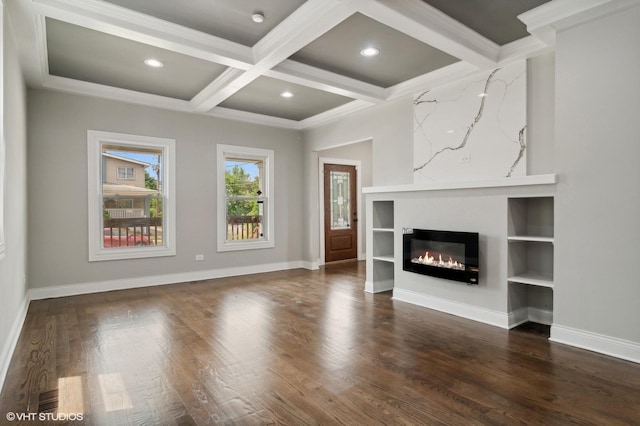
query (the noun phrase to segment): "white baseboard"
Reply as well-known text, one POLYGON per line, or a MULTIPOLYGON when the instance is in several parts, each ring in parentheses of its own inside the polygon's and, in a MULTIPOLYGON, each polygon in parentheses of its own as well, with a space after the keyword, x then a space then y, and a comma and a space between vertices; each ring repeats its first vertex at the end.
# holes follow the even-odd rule
POLYGON ((302 268, 309 270, 318 270, 320 267, 320 262, 318 261, 302 261, 302 268))
POLYGON ((377 282, 367 281, 365 283, 365 292, 372 293, 379 293, 388 291, 393 290, 394 286, 394 280, 387 280, 383 281, 375 281, 377 282))
POLYGON ((21 332, 25 321, 29 305, 29 299, 27 295, 23 301, 11 328, 9 336, 4 345, 0 354, 0 392, 2 391, 11 360, 12 356, 14 352, 21 332))
POLYGON ((181 273, 114 280, 41 288, 30 289, 28 295, 30 300, 36 300, 110 291, 153 286, 171 284, 237 276, 270 272, 284 270, 303 268, 307 266, 302 260, 297 262, 287 262, 249 266, 196 271, 181 273))
POLYGON ((509 328, 509 316, 505 313, 457 302, 428 295, 407 290, 395 288, 393 292, 393 299, 410 303, 480 322, 500 327, 505 329, 509 328))
POLYGON ((554 325, 551 326, 551 341, 568 345, 619 358, 637 363, 640 363, 640 343, 625 340, 564 326, 554 325))
POLYGON ((546 310, 538 308, 528 307, 528 313, 529 321, 534 322, 540 324, 549 325, 553 325, 553 312, 550 310, 546 310))
POLYGON ((508 314, 508 320, 509 328, 513 328, 530 321, 541 324, 551 325, 553 321, 553 315, 552 311, 529 307, 522 307, 514 311, 513 311, 508 314))
POLYGON ((508 323, 510 329, 516 327, 529 321, 529 311, 527 307, 522 307, 518 309, 509 313, 508 316, 508 323))

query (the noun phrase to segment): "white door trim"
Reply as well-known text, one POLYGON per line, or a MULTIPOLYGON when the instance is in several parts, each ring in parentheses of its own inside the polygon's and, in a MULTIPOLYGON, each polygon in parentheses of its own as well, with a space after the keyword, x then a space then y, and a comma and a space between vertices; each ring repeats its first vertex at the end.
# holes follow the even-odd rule
POLYGON ((353 160, 319 157, 319 227, 320 233, 319 237, 320 259, 319 265, 325 265, 325 254, 324 199, 324 164, 348 165, 356 167, 356 177, 357 195, 356 199, 358 220, 357 225, 357 256, 358 260, 364 259, 362 239, 363 231, 362 226, 362 199, 361 160, 353 160))

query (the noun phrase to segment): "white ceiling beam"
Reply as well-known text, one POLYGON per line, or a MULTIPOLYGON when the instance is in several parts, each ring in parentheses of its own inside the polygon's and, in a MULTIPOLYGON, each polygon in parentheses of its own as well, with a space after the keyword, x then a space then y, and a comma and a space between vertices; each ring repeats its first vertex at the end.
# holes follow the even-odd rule
POLYGON ((210 93, 206 99, 202 97, 199 104, 194 105, 197 111, 204 112, 214 107, 247 85, 338 24, 355 12, 350 1, 326 0, 308 0, 258 42, 253 48, 255 65, 237 78, 227 86, 215 93, 210 93))
POLYGON ((428 4, 420 0, 372 0, 364 5, 360 12, 394 29, 480 68, 488 69, 496 66, 498 60, 499 46, 495 43, 482 36, 428 4))
POLYGON ((291 60, 285 60, 264 74, 266 76, 335 94, 373 103, 379 103, 386 100, 387 94, 386 89, 381 87, 314 67, 291 60))
POLYGON ((164 49, 224 65, 242 69, 249 69, 253 64, 253 53, 249 47, 130 10, 105 2, 93 0, 32 0, 35 12, 51 18, 164 49))

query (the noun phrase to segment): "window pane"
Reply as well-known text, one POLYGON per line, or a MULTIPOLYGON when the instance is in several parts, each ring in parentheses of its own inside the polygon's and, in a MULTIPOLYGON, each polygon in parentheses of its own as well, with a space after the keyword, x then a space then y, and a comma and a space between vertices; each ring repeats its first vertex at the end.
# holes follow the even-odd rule
POLYGON ((264 196, 262 184, 262 175, 264 171, 263 160, 253 159, 230 157, 225 159, 225 185, 227 226, 226 241, 259 240, 263 238, 263 208, 264 196))
POLYGON ((163 162, 161 149, 154 149, 106 145, 102 145, 102 163, 103 235, 102 248, 109 249, 130 247, 163 245, 163 199, 161 191, 163 171, 161 167, 163 162), (124 178, 128 182, 121 182, 124 178))
POLYGON ((262 231, 263 227, 262 220, 262 204, 257 200, 227 200, 227 234, 226 239, 230 241, 245 240, 260 240, 263 236, 262 231))
POLYGON ((348 172, 336 171, 330 171, 330 189, 331 211, 331 229, 342 229, 350 227, 350 176, 348 172))

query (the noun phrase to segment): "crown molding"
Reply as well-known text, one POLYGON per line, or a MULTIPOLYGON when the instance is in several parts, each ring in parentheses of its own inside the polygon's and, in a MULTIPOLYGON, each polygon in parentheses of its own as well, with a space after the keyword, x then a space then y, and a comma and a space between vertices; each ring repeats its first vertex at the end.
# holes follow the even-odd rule
POLYGON ((51 18, 164 49, 224 65, 242 69, 246 69, 253 65, 253 54, 249 47, 140 13, 105 2, 93 0, 32 0, 34 12, 51 18))
POLYGON ((464 78, 484 70, 465 62, 461 61, 436 70, 429 73, 398 84, 387 89, 388 93, 387 101, 409 95, 414 95, 416 92, 434 88, 441 85, 460 79, 464 78))
POLYGON ((299 122, 299 129, 304 130, 325 125, 343 118, 347 115, 370 107, 374 104, 360 100, 356 100, 306 119, 299 122))
POLYGON ((158 108, 184 112, 193 112, 188 101, 180 100, 172 98, 124 89, 56 76, 48 75, 43 80, 42 87, 50 89, 79 95, 96 97, 158 108))
POLYGON ((549 45, 555 45, 556 32, 570 27, 640 4, 640 0, 554 0, 517 16, 527 27, 528 32, 536 36, 549 45))
POLYGON ((34 18, 35 20, 35 26, 34 24, 35 32, 36 54, 38 59, 37 76, 38 81, 42 84, 44 84, 45 80, 49 75, 48 56, 48 52, 46 34, 46 26, 45 17, 40 15, 34 18))
POLYGON ((381 87, 314 67, 291 60, 285 60, 279 64, 263 74, 266 76, 317 89, 344 96, 373 103, 379 103, 385 100, 387 95, 386 89, 381 87))
POLYGON ((510 62, 521 59, 525 59, 530 57, 537 56, 543 53, 549 52, 554 50, 555 46, 546 43, 538 37, 530 35, 521 39, 514 41, 503 46, 501 46, 499 56, 499 67, 510 62))
POLYGON ((499 46, 433 7, 420 0, 374 0, 363 6, 360 12, 386 25, 462 60, 481 68, 494 68, 498 60, 499 46))
POLYGON ((251 123, 255 124, 289 129, 300 130, 300 122, 293 120, 259 114, 220 107, 216 107, 204 115, 212 117, 251 123))

